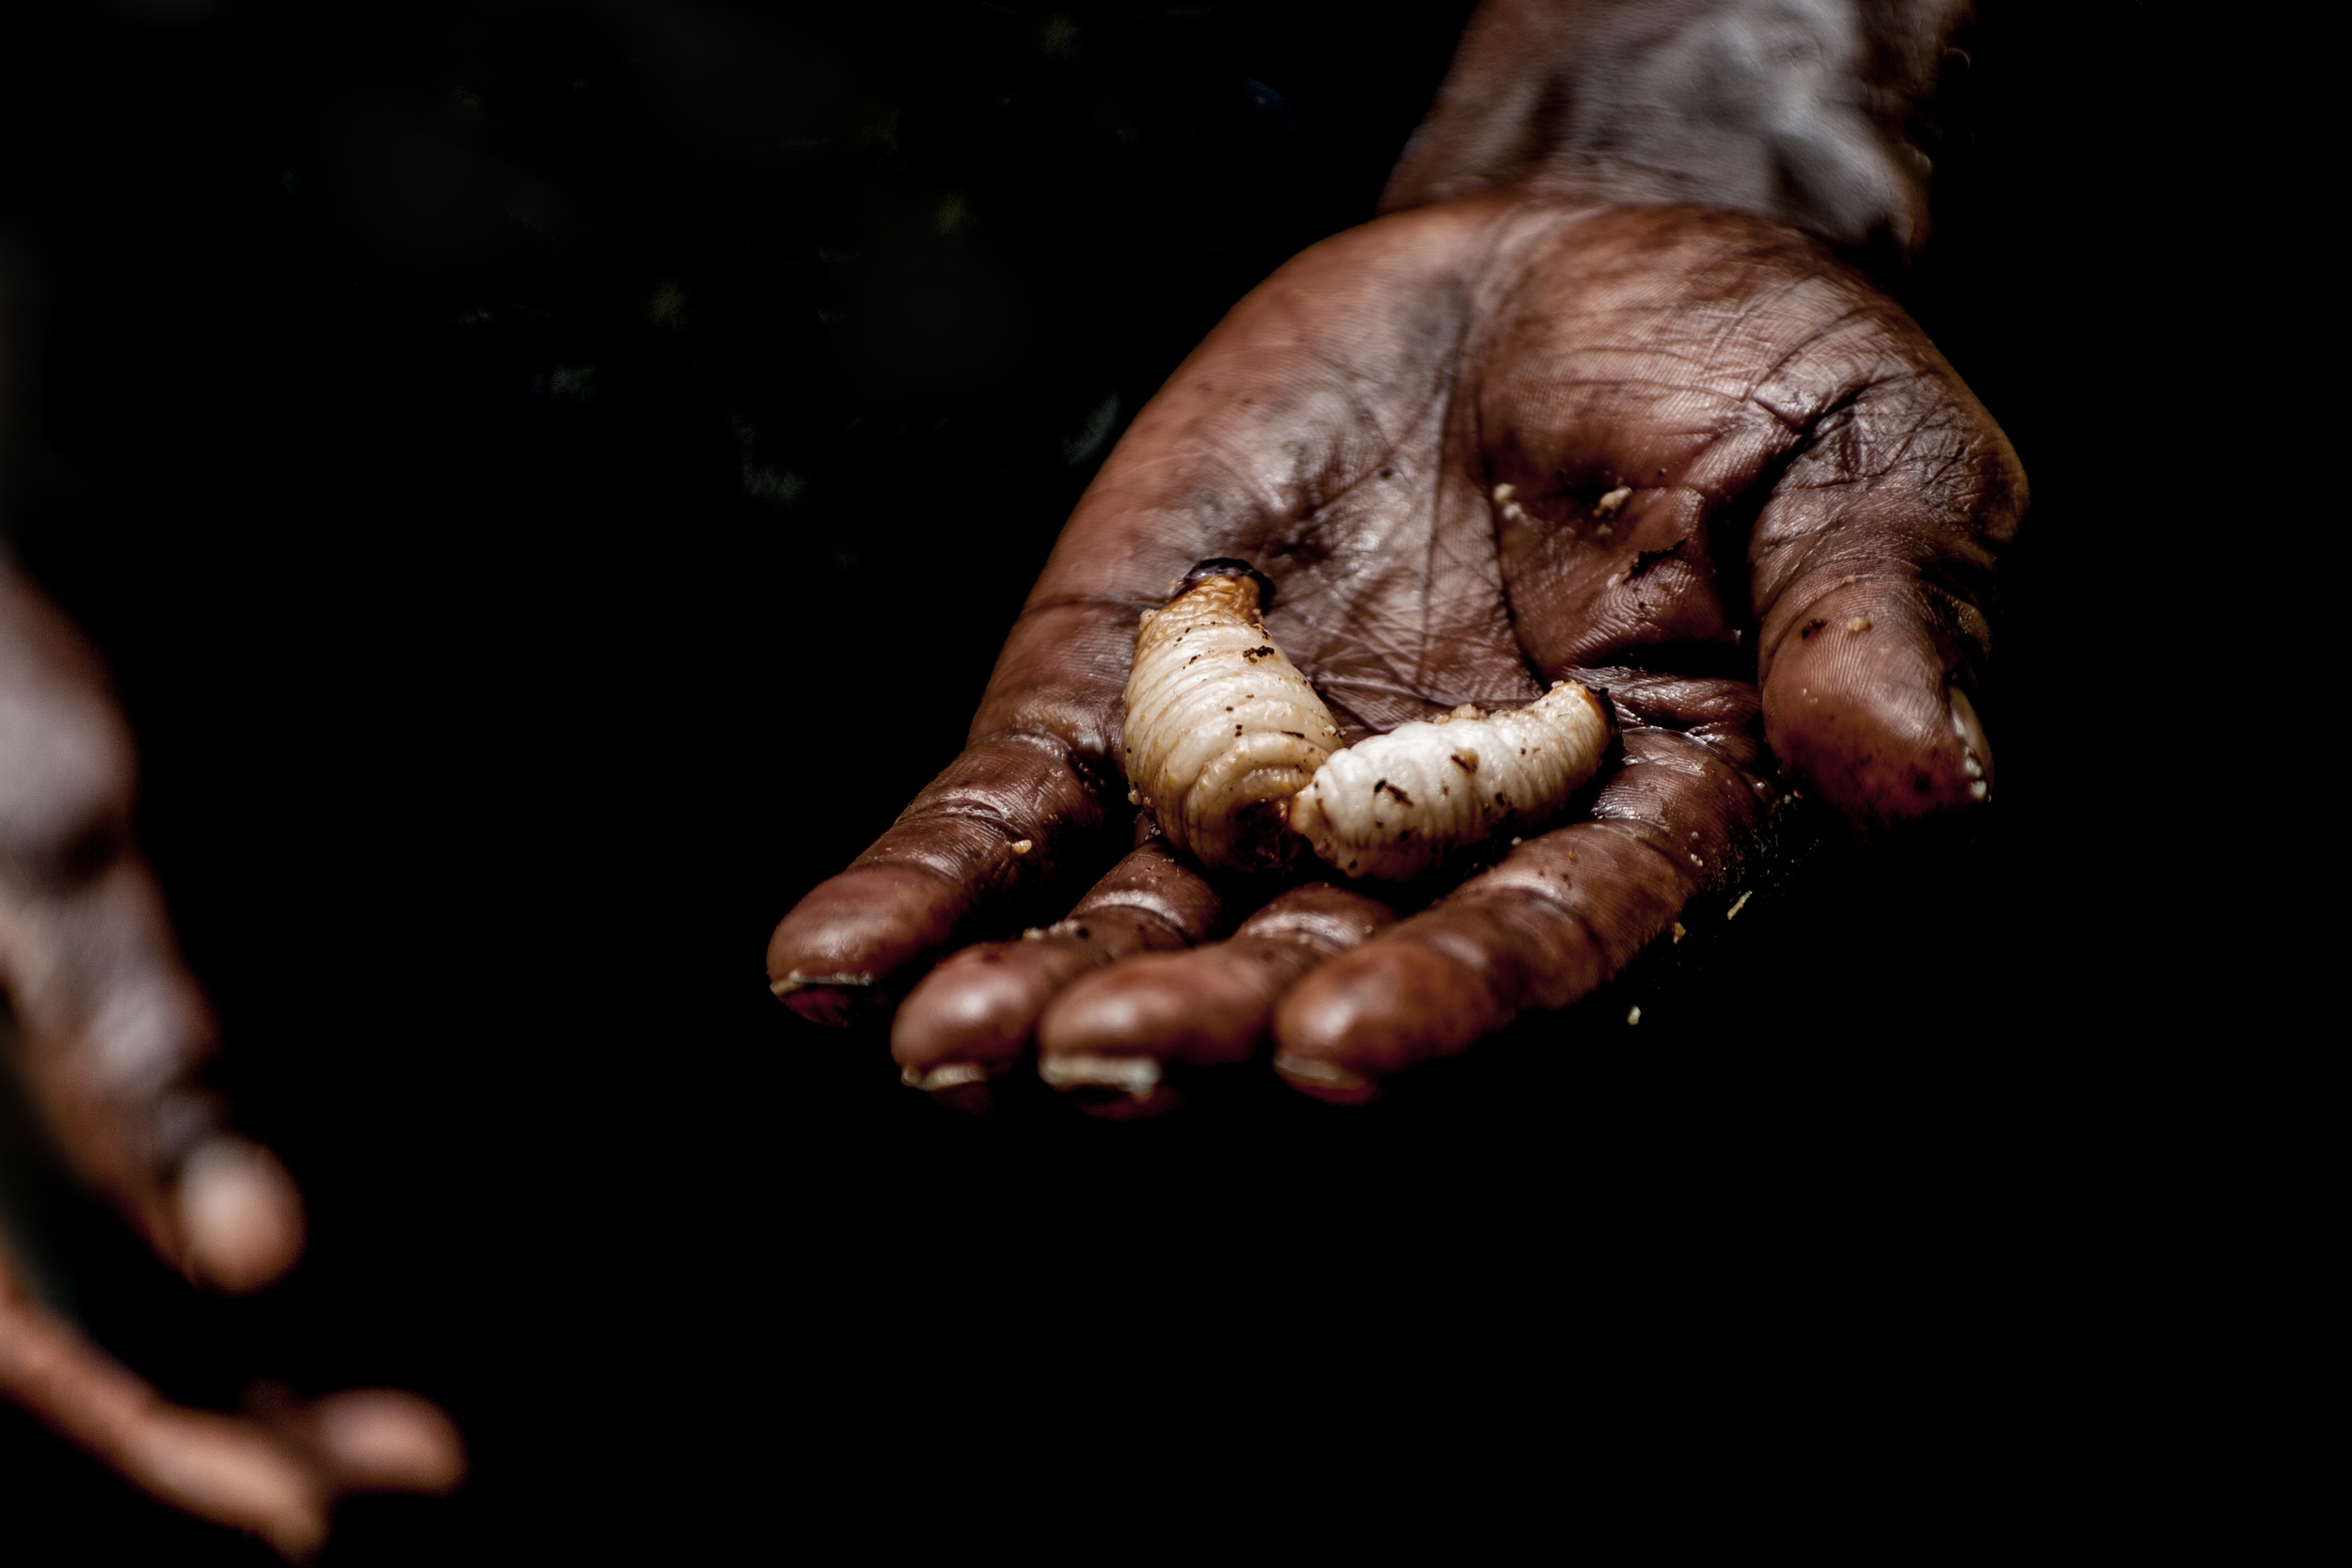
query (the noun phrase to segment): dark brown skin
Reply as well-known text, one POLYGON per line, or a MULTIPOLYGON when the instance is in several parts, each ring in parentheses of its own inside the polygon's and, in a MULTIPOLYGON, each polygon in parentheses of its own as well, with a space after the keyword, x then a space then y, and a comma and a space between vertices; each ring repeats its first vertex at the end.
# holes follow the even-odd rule
MULTIPOLYGON (((266 1151, 234 1134, 202 1072, 216 1045, 212 1013, 178 952, 153 876, 130 838, 135 754, 102 667, 67 619, 26 580, 0 562, 0 985, 14 1019, 12 1057, 66 1162, 170 1263, 201 1288, 235 1292, 265 1287, 294 1264, 305 1239, 300 1197, 285 1169, 266 1151)), ((383 1390, 343 1393, 308 1403, 286 1397, 244 1417, 175 1407, 32 1297, 8 1271, 9 1238, 0 1233, 0 1395, 24 1406, 164 1501, 266 1539, 288 1557, 307 1557, 324 1541, 333 1501, 355 1490, 450 1490, 464 1471, 463 1449, 448 1418, 417 1397, 383 1390)))
POLYGON ((1121 861, 1074 906, 1068 920, 1017 941, 982 943, 963 950, 930 974, 900 1006, 893 1025, 892 1051, 910 1083, 920 1086, 925 1075, 945 1063, 969 1064, 997 1072, 1019 1062, 1033 1042, 1041 1012, 1058 991, 1089 972, 1135 955, 1184 948, 1210 939, 1226 923, 1225 900, 1197 869, 1176 856, 1156 833, 1121 861))
POLYGON ((1038 1026, 1038 1045, 1043 1057, 1136 1054, 1190 1067, 1226 1066, 1246 1059, 1269 1034, 1277 1003, 1309 972, 1396 922, 1395 911, 1361 891, 1315 881, 1282 893, 1244 922, 1230 940, 1178 952, 1142 956, 1078 980, 1054 999, 1038 1026))
MULTIPOLYGON (((1821 242, 1765 216, 1700 207, 1621 205, 1591 185, 1553 180, 1395 213, 1304 252, 1237 306, 1141 414, 1079 504, 1000 657, 964 754, 864 857, 787 916, 770 945, 771 976, 854 974, 884 1000, 1009 898, 1057 886, 1072 849, 1125 808, 1117 752, 1135 621, 1196 561, 1225 556, 1254 562, 1279 588, 1267 626, 1356 736, 1453 708, 1523 705, 1559 677, 1610 688, 1625 727, 1622 763, 1604 775, 1588 820, 1536 837, 1433 909, 1327 961, 1302 962, 1273 1020, 1278 1067, 1308 1091, 1350 1100, 1413 1062, 1461 1049, 1531 1007, 1561 1007, 1608 979, 1740 852, 1790 784, 1874 829, 1979 809, 1991 791, 1991 751, 1964 694, 1987 656, 1994 561, 2026 508, 2025 476, 2002 434, 1914 322, 1821 242)), ((1165 960, 1088 969, 1089 1050, 1119 1050, 1108 1018, 1135 1019, 1129 1047, 1192 1062, 1247 1054, 1263 1024, 1239 1006, 1180 1026, 1167 1019, 1165 960)), ((816 985, 785 995, 807 1018, 843 1018, 851 991, 816 985)), ((966 1048, 932 1032, 926 1060, 1002 1047, 995 1035, 966 1048)))

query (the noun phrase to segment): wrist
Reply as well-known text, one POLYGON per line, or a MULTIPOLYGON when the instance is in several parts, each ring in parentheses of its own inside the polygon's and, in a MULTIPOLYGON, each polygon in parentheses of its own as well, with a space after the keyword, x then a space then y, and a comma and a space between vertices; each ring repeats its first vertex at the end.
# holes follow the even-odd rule
POLYGON ((1621 202, 1701 204, 1765 214, 1841 245, 1861 245, 1883 230, 1906 252, 1924 240, 1928 161, 1912 137, 1919 108, 1932 90, 1947 41, 1966 13, 1965 0, 1900 0, 1865 7, 1852 0, 1486 0, 1472 20, 1430 114, 1415 134, 1382 196, 1384 213, 1506 188, 1558 189, 1621 202))

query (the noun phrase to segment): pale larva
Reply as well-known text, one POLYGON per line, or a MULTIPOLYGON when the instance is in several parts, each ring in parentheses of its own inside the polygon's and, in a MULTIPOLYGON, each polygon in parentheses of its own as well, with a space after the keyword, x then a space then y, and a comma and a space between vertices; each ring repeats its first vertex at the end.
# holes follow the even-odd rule
POLYGON ((1531 824, 1557 813, 1576 788, 1597 772, 1613 731, 1606 697, 1580 685, 1562 682, 1529 707, 1486 716, 1467 705, 1435 722, 1412 721, 1331 755, 1292 805, 1289 821, 1323 859, 1350 876, 1401 880, 1419 874, 1445 848, 1479 842, 1506 827, 1531 824))
POLYGON ((1127 689, 1123 761, 1138 804, 1151 806, 1169 842, 1211 866, 1252 870, 1278 866, 1293 855, 1296 841, 1288 831, 1288 809, 1337 744, 1338 726, 1311 686, 1266 635, 1262 617, 1272 601, 1272 583, 1243 562, 1216 559, 1194 567, 1178 597, 1142 618, 1127 689))

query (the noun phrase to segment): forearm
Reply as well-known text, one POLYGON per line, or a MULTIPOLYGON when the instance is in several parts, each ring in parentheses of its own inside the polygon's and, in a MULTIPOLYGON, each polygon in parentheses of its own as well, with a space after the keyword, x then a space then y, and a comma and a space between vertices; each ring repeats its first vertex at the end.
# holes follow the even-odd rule
POLYGON ((1382 196, 1381 210, 1392 211, 1517 185, 1575 189, 1636 202, 1684 202, 1766 214, 1842 245, 1858 245, 1883 231, 1907 251, 1924 240, 1927 162, 1913 135, 1949 39, 1967 15, 1966 0, 1486 0, 1472 19, 1431 113, 1414 135, 1382 196))

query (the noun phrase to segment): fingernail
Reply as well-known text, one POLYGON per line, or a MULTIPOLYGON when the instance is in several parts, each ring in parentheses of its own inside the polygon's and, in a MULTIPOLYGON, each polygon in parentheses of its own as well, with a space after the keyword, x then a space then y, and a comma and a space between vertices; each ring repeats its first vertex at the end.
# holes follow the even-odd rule
POLYGON ((1947 689, 1954 731, 1963 747, 1963 768, 1970 780, 1968 793, 1973 800, 1982 801, 1989 798, 1993 761, 1991 749, 1982 724, 1965 690, 1956 684, 1947 689))
POLYGON ((783 978, 771 981, 771 993, 781 999, 804 989, 822 987, 871 988, 875 982, 872 973, 810 973, 795 969, 783 978))
POLYGON ((928 1069, 908 1066, 902 1069, 901 1082, 903 1085, 928 1092, 936 1092, 986 1082, 1004 1071, 1004 1066, 964 1062, 948 1062, 928 1069))
POLYGON ((1118 1089, 1139 1101, 1151 1095, 1162 1081, 1163 1066, 1156 1058, 1140 1055, 1075 1054, 1042 1056, 1037 1065, 1040 1077, 1051 1086, 1064 1091, 1086 1088, 1118 1089))
POLYGON ((1275 1071, 1294 1085, 1317 1096, 1352 1101, 1371 1097, 1375 1087, 1372 1081, 1329 1062, 1278 1053, 1273 1062, 1275 1071))

